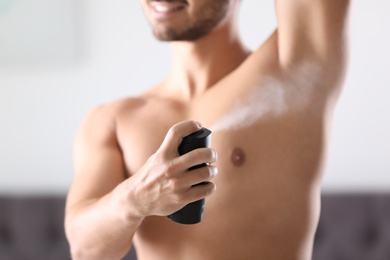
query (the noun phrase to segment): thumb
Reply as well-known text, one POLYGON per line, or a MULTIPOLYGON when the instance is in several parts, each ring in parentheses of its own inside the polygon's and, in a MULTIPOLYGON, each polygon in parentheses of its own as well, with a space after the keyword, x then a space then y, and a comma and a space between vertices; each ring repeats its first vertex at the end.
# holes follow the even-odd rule
POLYGON ((176 156, 178 153, 178 148, 183 138, 197 131, 199 131, 202 127, 202 125, 198 122, 191 120, 187 121, 184 121, 176 124, 170 128, 162 143, 161 148, 166 151, 169 155, 176 156))

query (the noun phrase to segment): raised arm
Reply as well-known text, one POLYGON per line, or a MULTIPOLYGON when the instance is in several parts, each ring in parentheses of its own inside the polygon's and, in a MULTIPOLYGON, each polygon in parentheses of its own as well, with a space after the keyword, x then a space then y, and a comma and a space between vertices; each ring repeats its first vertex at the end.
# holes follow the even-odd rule
POLYGON ((332 62, 332 60, 342 61, 345 59, 346 47, 348 11, 350 3, 350 0, 276 0, 276 9, 278 24, 278 45, 279 59, 282 65, 288 66, 291 63, 307 58, 311 58, 319 60, 323 62, 332 62))

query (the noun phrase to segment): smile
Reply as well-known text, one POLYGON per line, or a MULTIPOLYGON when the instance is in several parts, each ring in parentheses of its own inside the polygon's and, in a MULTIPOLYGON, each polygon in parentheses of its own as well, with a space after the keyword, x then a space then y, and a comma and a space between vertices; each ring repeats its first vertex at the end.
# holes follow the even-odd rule
POLYGON ((187 5, 187 4, 181 1, 170 2, 160 1, 152 1, 150 4, 152 11, 157 15, 166 15, 171 14, 184 9, 187 5))

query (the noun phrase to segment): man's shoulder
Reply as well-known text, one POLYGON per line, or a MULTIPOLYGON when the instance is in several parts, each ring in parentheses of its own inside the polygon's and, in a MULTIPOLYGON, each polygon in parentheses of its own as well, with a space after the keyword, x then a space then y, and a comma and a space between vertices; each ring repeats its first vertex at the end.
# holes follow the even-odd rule
POLYGON ((111 132, 115 131, 116 126, 117 122, 122 116, 131 117, 131 114, 134 114, 144 107, 147 102, 147 98, 141 96, 139 97, 128 97, 115 100, 99 105, 94 108, 88 113, 84 119, 83 123, 81 125, 81 129, 87 129, 96 131, 111 132))
POLYGON ((91 117, 94 115, 103 118, 109 118, 113 119, 119 116, 124 113, 131 113, 136 112, 140 109, 146 104, 148 99, 142 96, 137 97, 128 97, 122 98, 105 103, 99 105, 93 109, 90 113, 91 117))

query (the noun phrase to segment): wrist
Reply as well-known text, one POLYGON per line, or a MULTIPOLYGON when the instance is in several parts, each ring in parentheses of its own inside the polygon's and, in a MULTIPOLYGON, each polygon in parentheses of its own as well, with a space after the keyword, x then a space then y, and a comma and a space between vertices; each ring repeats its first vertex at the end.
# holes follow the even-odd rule
POLYGON ((124 220, 126 222, 130 224, 133 223, 137 224, 136 223, 140 224, 144 218, 145 217, 137 207, 137 203, 136 202, 131 194, 133 190, 130 186, 128 182, 129 181, 124 181, 124 182, 117 186, 113 193, 113 197, 115 197, 117 202, 117 206, 116 207, 119 212, 121 212, 121 214, 120 214, 124 220))

